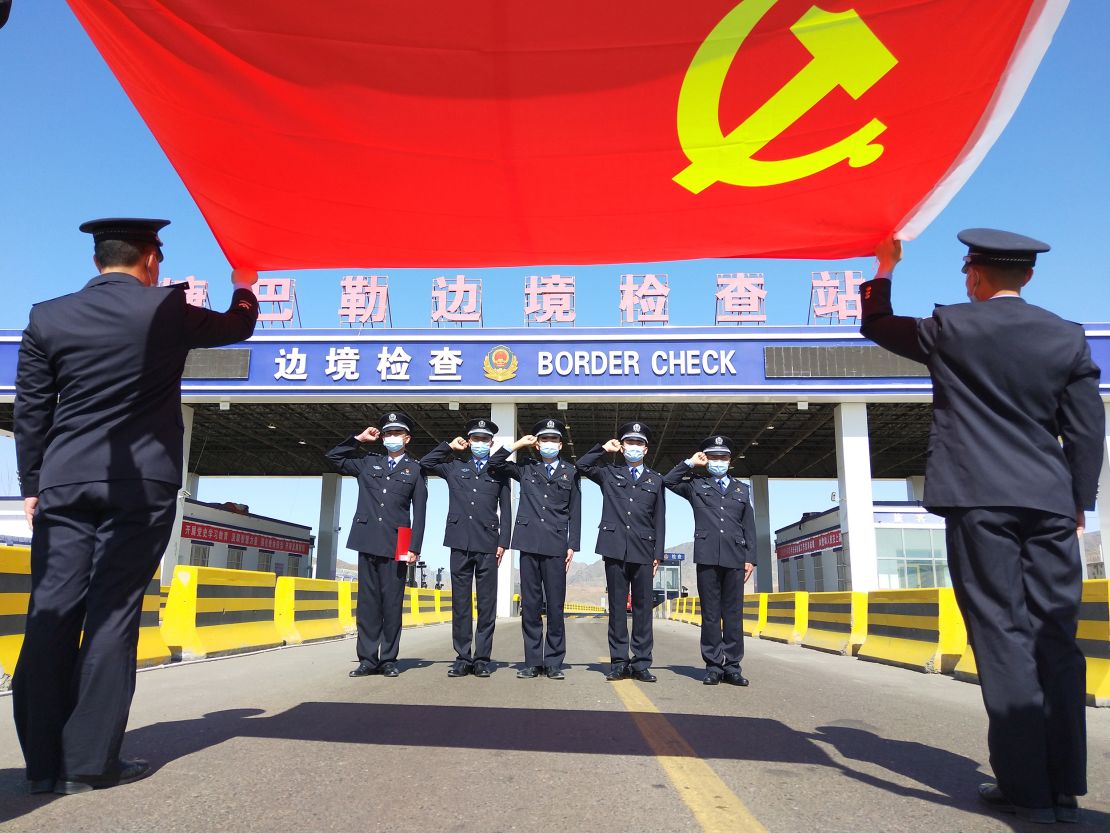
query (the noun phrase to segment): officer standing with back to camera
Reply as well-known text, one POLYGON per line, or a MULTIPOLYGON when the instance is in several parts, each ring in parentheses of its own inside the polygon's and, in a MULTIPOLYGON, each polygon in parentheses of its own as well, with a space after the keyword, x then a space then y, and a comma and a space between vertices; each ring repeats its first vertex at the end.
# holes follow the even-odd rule
POLYGON ((630 422, 619 428, 618 438, 596 445, 576 462, 578 470, 602 488, 603 509, 595 551, 603 556, 608 596, 608 634, 611 668, 605 680, 616 681, 628 676, 642 682, 655 682, 657 678, 650 670, 653 647, 652 615, 654 606, 653 577, 663 557, 665 526, 665 495, 662 476, 643 464, 652 434, 648 426, 640 422, 630 422), (623 461, 618 464, 601 463, 605 452, 622 453, 623 461), (626 610, 629 592, 631 596, 633 627, 630 646, 626 610))
POLYGON ((1031 278, 1037 254, 1049 251, 1049 245, 1021 235, 989 229, 968 229, 957 236, 969 248, 962 264, 969 303, 937 307, 930 318, 894 316, 890 301, 892 272, 901 255, 900 243, 889 238, 878 247, 879 270, 876 279, 862 285, 863 335, 891 351, 929 366, 934 402, 923 504, 945 519, 949 572, 974 651, 989 722, 988 746, 997 784, 980 784, 979 797, 993 808, 1037 822, 1078 821, 1077 796, 1086 793, 1085 660, 1075 640, 1082 587, 1077 531, 1083 528, 1085 511, 1094 508, 1105 437, 1105 414, 1098 390, 1100 370, 1092 361, 1083 328, 1023 300, 1019 293, 1031 278))
POLYGON ((112 218, 83 223, 79 229, 93 236, 96 276, 77 292, 35 305, 20 345, 14 412, 16 452, 25 512, 32 529, 30 597, 24 639, 13 682, 13 711, 32 792, 78 793, 135 781, 150 772, 147 762, 121 760, 120 752, 135 684, 136 656, 143 597, 170 540, 182 478, 183 430, 180 389, 187 354, 191 348, 222 346, 250 337, 259 308, 251 288, 258 276, 252 271, 234 270, 231 307, 224 314, 186 304, 185 283, 158 288, 162 241, 157 234, 169 220, 112 218))
POLYGON ((359 582, 356 621, 357 631, 356 652, 360 663, 348 676, 359 677, 377 674, 392 678, 399 675, 397 664, 406 578, 409 564, 416 564, 422 545, 428 495, 426 478, 417 460, 407 455, 413 422, 407 414, 398 411, 382 414, 378 427, 369 427, 327 452, 327 459, 343 474, 357 477, 359 496, 346 548, 358 551, 359 582), (412 529, 406 559, 397 560, 399 531, 402 527, 412 529), (360 446, 380 440, 385 448, 386 454, 362 453, 360 446))
POLYGON ((744 649, 742 622, 744 586, 754 570, 756 533, 754 516, 748 486, 727 474, 736 449, 735 441, 725 435, 706 438, 700 445, 700 450, 687 460, 676 465, 664 478, 665 487, 691 503, 694 515, 694 558, 702 614, 701 635, 701 654, 706 666, 705 685, 718 685, 722 680, 730 685, 745 686, 749 684, 741 671, 744 649), (695 467, 705 467, 707 476, 693 476, 695 467))
POLYGON ((559 458, 566 435, 566 426, 559 419, 547 418, 536 423, 532 434, 519 438, 511 447, 499 449, 490 459, 490 470, 505 472, 520 483, 519 502, 511 546, 520 553, 521 618, 524 647, 524 665, 517 673, 518 678, 535 678, 542 675, 555 680, 563 680, 565 675, 561 667, 566 653, 564 614, 567 576, 575 553, 580 548, 581 496, 579 477, 573 466, 559 458), (524 458, 515 463, 508 460, 510 453, 532 447, 540 458, 524 458), (540 616, 546 599, 546 616, 540 616), (544 617, 547 624, 546 640, 544 636, 544 617))
POLYGON ((440 444, 419 461, 424 472, 441 476, 448 485, 449 505, 443 544, 450 549, 452 604, 452 637, 456 658, 448 672, 448 677, 462 677, 472 673, 477 677, 489 678, 496 614, 498 568, 509 543, 511 528, 511 494, 508 476, 488 467, 492 441, 499 428, 491 419, 481 418, 468 421, 465 427, 466 435, 440 444), (476 594, 478 618, 476 628, 472 634, 471 586, 476 594), (455 458, 455 452, 469 451, 467 460, 455 458))

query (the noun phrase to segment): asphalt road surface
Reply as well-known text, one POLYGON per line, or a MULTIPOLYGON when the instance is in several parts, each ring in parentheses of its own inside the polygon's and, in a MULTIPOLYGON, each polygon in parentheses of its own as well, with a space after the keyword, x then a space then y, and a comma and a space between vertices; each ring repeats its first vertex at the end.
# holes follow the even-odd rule
MULTIPOLYGON (((656 620, 655 684, 605 682, 606 620, 590 617, 568 621, 569 666, 566 681, 515 679, 515 665, 502 664, 490 679, 445 677, 452 657, 449 624, 404 631, 400 678, 347 678, 356 659, 349 639, 140 672, 124 753, 152 761, 154 774, 132 785, 68 797, 28 795, 7 697, 0 698, 0 831, 669 831, 1022 831, 1028 826, 978 806, 975 785, 989 778, 983 711, 978 686, 766 641, 748 639, 744 670, 751 687, 702 686, 697 627, 656 620)), ((1081 824, 1062 828, 1069 831, 1110 831, 1110 710, 1088 709, 1090 795, 1081 800, 1081 824)), ((521 655, 518 620, 498 622, 496 659, 515 663, 521 655)))

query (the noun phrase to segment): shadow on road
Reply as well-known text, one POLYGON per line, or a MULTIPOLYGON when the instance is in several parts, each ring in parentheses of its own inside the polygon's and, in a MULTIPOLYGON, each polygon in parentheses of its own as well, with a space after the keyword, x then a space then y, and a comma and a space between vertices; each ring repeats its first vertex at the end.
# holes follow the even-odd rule
MULTIPOLYGON (((129 754, 149 757, 156 770, 168 763, 237 737, 394 746, 649 757, 654 755, 629 712, 430 705, 307 702, 266 718, 262 709, 246 708, 209 713, 201 718, 163 722, 129 731, 125 743, 129 754)), ((985 812, 975 797, 975 786, 983 779, 976 761, 942 749, 911 741, 887 739, 857 725, 823 725, 813 733, 795 731, 780 721, 764 718, 673 713, 636 715, 637 721, 651 732, 651 722, 672 725, 688 743, 693 756, 706 759, 826 766, 874 789, 975 813, 985 812), (919 786, 908 786, 849 766, 844 760, 877 766, 919 786), (832 747, 843 761, 835 759, 825 747, 832 747)), ((51 796, 26 796, 22 770, 8 769, 0 772, 0 822, 19 817, 51 801, 51 796)), ((1110 830, 1110 815, 1086 809, 1076 830, 1110 830)), ((1018 830, 1027 829, 1012 817, 998 816, 999 822, 1018 830)))

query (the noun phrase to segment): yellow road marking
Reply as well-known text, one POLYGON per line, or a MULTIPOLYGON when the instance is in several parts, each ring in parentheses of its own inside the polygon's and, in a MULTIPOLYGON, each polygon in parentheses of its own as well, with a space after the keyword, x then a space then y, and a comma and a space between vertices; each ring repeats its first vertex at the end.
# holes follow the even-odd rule
POLYGON ((630 681, 619 681, 612 685, 680 797, 705 833, 767 833, 767 830, 706 762, 696 755, 693 749, 636 684, 630 681))

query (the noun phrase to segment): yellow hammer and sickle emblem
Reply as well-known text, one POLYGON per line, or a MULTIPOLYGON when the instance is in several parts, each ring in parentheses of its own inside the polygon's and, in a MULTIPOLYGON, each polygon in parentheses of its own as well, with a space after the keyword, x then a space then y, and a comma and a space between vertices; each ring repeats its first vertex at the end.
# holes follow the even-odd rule
POLYGON ((677 183, 696 194, 718 181, 733 185, 750 187, 774 185, 809 177, 846 159, 852 168, 871 164, 883 154, 883 146, 871 142, 887 129, 884 123, 874 118, 852 134, 829 146, 798 157, 766 161, 751 158, 839 86, 857 100, 898 62, 854 10, 831 14, 813 5, 790 29, 812 56, 811 61, 744 122, 726 136, 722 134, 718 115, 721 93, 730 68, 745 39, 777 0, 743 0, 716 25, 694 56, 683 82, 676 111, 679 141, 691 164, 673 178, 677 183))

